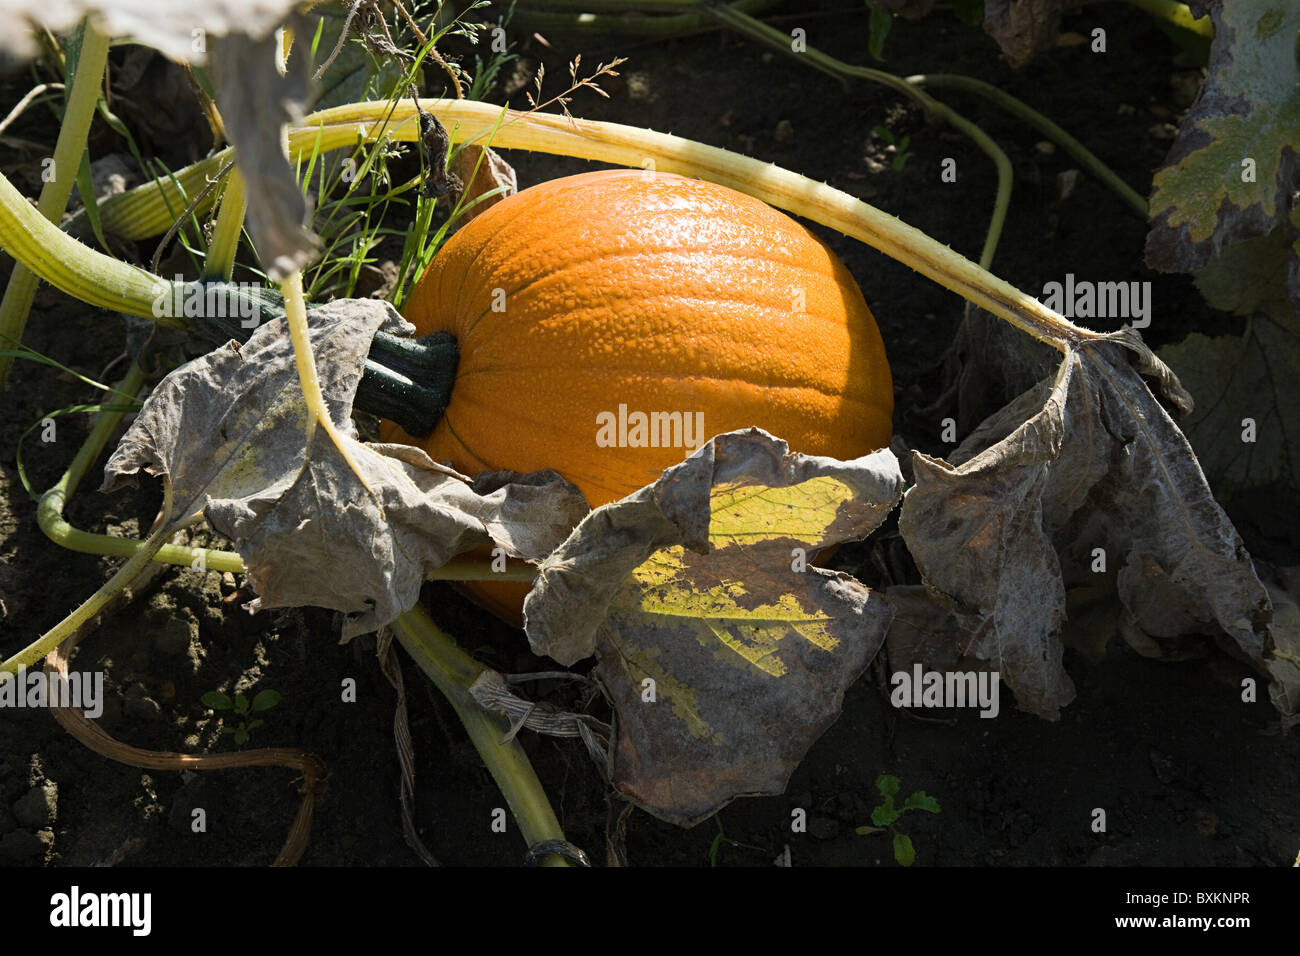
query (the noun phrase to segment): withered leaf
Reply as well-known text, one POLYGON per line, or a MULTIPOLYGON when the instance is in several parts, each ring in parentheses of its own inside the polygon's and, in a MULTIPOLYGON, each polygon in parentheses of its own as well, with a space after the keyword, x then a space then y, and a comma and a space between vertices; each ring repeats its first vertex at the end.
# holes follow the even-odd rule
POLYGON ((927 671, 975 671, 992 669, 987 663, 967 654, 965 645, 954 636, 975 632, 980 623, 975 615, 961 613, 946 605, 942 594, 934 592, 924 586, 910 585, 895 585, 887 589, 885 600, 891 610, 891 620, 887 635, 887 653, 892 669, 918 663, 927 671))
POLYGON ((420 127, 420 147, 428 168, 422 187, 423 194, 428 197, 439 197, 446 196, 462 185, 447 168, 447 160, 451 137, 444 126, 435 114, 420 109, 417 113, 420 127))
POLYGON ((459 191, 452 196, 452 209, 459 203, 462 210, 458 223, 465 224, 497 203, 518 191, 517 179, 514 169, 494 150, 474 144, 467 144, 458 151, 452 162, 452 172, 461 185, 459 191))
POLYGON ((1283 716, 1283 723, 1290 727, 1300 723, 1300 608, 1295 595, 1279 586, 1270 585, 1268 589, 1276 610, 1271 632, 1275 646, 1266 666, 1272 680, 1270 694, 1273 705, 1283 716))
POLYGON ((62 0, 52 3, 47 0, 7 0, 0 9, 0 65, 7 60, 25 61, 38 53, 32 30, 33 26, 59 33, 72 29, 86 15, 98 31, 111 37, 129 36, 136 43, 152 47, 177 61, 205 64, 208 50, 203 38, 239 32, 256 38, 265 37, 279 26, 297 4, 295 0, 169 0, 164 4, 153 0, 62 0))
POLYGON ((985 422, 947 461, 915 454, 916 485, 905 496, 899 527, 939 606, 959 612, 965 623, 955 636, 932 630, 934 640, 955 640, 961 651, 993 664, 1025 710, 1053 720, 1075 694, 1063 665, 1061 631, 1068 588, 1089 585, 1102 568, 1118 573, 1117 592, 1130 621, 1149 634, 1224 633, 1261 668, 1268 644, 1269 601, 1236 531, 1212 495, 1189 445, 1133 366, 1130 353, 1138 354, 1145 371, 1159 370, 1131 329, 1067 353, 1056 374, 985 422), (1141 596, 1157 577, 1165 599, 1157 609, 1141 596))
POLYGON ((984 31, 995 39, 1012 68, 1021 68, 1036 54, 1051 47, 1055 43, 1063 10, 1076 5, 1075 0, 985 0, 984 31))
POLYGON ((579 491, 553 473, 525 476, 496 473, 471 483, 412 446, 359 443, 350 420, 353 396, 375 331, 410 330, 389 303, 367 299, 336 301, 309 311, 308 321, 324 396, 349 452, 366 479, 363 485, 323 429, 317 429, 308 455, 305 443, 306 410, 299 386, 292 347, 282 318, 263 324, 239 350, 223 346, 175 370, 157 386, 107 464, 104 490, 112 490, 140 470, 170 476, 179 516, 204 511, 214 527, 236 541, 261 607, 314 605, 345 611, 344 639, 379 628, 413 606, 424 576, 457 554, 494 542, 514 557, 537 561, 556 547, 588 509, 579 491))
MULTIPOLYGON (((308 91, 308 63, 302 52, 288 59, 283 77, 274 68, 278 40, 274 34, 255 40, 238 33, 219 39, 209 67, 217 103, 229 138, 236 149, 236 161, 244 183, 247 206, 246 229, 269 277, 277 281, 309 264, 318 249, 317 237, 306 228, 308 205, 294 171, 282 149, 280 131, 282 124, 302 122, 308 91)), ((301 36, 306 18, 297 18, 301 36)))
POLYGON ((819 549, 868 535, 894 507, 903 487, 897 461, 888 449, 851 462, 789 454, 787 444, 756 428, 718 436, 646 489, 592 512, 541 566, 537 584, 525 603, 525 628, 535 649, 567 664, 596 653, 598 674, 618 712, 614 765, 615 787, 659 818, 690 826, 740 795, 780 792, 797 762, 838 713, 845 688, 858 676, 882 643, 889 614, 882 602, 851 576, 816 568, 810 562, 819 549))

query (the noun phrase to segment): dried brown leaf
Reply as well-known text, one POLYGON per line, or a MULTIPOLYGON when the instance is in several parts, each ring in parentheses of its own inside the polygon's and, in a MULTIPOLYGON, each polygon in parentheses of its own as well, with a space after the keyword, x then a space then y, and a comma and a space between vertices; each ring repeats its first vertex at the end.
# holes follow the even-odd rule
POLYGON ((1024 66, 1036 54, 1051 47, 1057 39, 1062 11, 1078 5, 1078 0, 986 0, 983 29, 996 40, 1011 66, 1016 69, 1024 66))
POLYGON ((453 197, 452 208, 459 202, 464 211, 459 220, 462 225, 471 220, 502 200, 518 191, 517 178, 514 170, 496 151, 473 144, 468 144, 458 152, 452 164, 452 172, 462 185, 459 195, 453 197))
POLYGON ((238 32, 255 38, 266 37, 278 27, 297 4, 295 0, 170 0, 166 3, 149 0, 8 0, 0 8, 0 62, 31 59, 38 52, 31 27, 42 27, 56 33, 71 30, 85 15, 90 17, 96 29, 111 37, 131 36, 133 42, 155 48, 174 60, 201 64, 206 62, 207 46, 201 39, 238 32))
POLYGON ((327 406, 366 482, 364 486, 322 428, 317 430, 308 455, 305 445, 306 408, 299 388, 292 347, 282 319, 263 324, 240 350, 222 347, 174 371, 154 390, 107 465, 104 490, 112 490, 140 470, 170 476, 179 515, 205 511, 213 526, 236 541, 261 607, 316 605, 345 612, 344 639, 379 628, 412 606, 427 574, 458 554, 486 544, 499 544, 513 557, 537 561, 556 547, 588 509, 579 491, 553 473, 522 476, 499 473, 482 476, 473 484, 412 446, 361 444, 350 421, 353 397, 375 330, 410 329, 386 301, 338 300, 308 312, 311 338, 327 406))
POLYGON ((1135 348, 1143 370, 1158 371, 1131 332, 1070 351, 1055 374, 984 423, 952 456, 952 463, 915 454, 916 485, 905 498, 899 526, 928 585, 941 597, 940 604, 968 617, 956 640, 963 651, 995 665, 1024 709, 1053 720, 1075 691, 1062 665, 1061 629, 1066 605, 1066 588, 1089 585, 1100 560, 1118 574, 1117 591, 1131 621, 1151 634, 1223 633, 1261 667, 1268 645, 1269 602, 1237 532, 1214 499, 1187 441, 1147 388, 1132 361, 1135 348), (1158 608, 1143 596, 1157 579, 1163 596, 1158 608))
POLYGON ((786 444, 757 429, 718 436, 651 486, 591 513, 541 567, 538 582, 525 604, 526 629, 535 649, 567 664, 596 653, 597 671, 618 712, 613 778, 616 788, 656 817, 691 826, 739 795, 780 792, 803 754, 838 714, 845 688, 861 673, 882 642, 890 614, 882 602, 851 576, 814 567, 808 562, 823 547, 866 536, 891 512, 903 488, 896 458, 887 450, 851 462, 789 454, 786 444))
POLYGON ((306 228, 308 204, 282 146, 279 131, 285 123, 302 123, 308 91, 307 59, 303 56, 290 56, 283 77, 274 69, 278 41, 274 34, 255 41, 238 33, 219 40, 208 67, 227 134, 236 149, 236 164, 243 179, 247 203, 246 228, 267 274, 277 281, 307 265, 317 253, 318 239, 306 228))
POLYGON ((1295 594, 1278 586, 1269 586, 1269 592, 1276 609, 1272 633, 1275 649, 1266 664, 1271 679, 1270 695, 1275 708, 1281 713, 1285 724, 1292 727, 1300 722, 1300 607, 1295 594))

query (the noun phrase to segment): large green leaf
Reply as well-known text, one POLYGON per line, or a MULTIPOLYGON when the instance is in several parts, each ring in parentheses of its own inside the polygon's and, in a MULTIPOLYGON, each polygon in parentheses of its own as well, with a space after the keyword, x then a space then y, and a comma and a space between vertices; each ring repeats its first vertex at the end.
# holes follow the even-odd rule
POLYGON ((320 79, 313 110, 318 110, 373 99, 386 99, 405 74, 403 64, 394 57, 378 58, 367 50, 360 37, 357 20, 353 17, 349 38, 339 47, 339 40, 347 17, 342 7, 332 6, 319 11, 321 27, 314 60, 315 68, 323 64, 337 50, 337 54, 320 79))
POLYGON ((1150 206, 1152 226, 1146 245, 1147 264, 1164 271, 1194 271, 1206 265, 1220 250, 1244 238, 1265 235, 1289 215, 1289 198, 1296 188, 1300 145, 1300 68, 1296 55, 1296 39, 1300 24, 1300 5, 1293 0, 1234 0, 1209 7, 1215 26, 1209 75, 1200 97, 1184 121, 1163 168, 1156 172, 1150 206))
POLYGON ((1183 426, 1213 487, 1222 495, 1279 483, 1300 491, 1300 409, 1295 400, 1295 383, 1300 377, 1300 313, 1287 291, 1287 257, 1296 254, 1283 226, 1266 236, 1242 241, 1228 248, 1197 274, 1197 285, 1212 307, 1248 317, 1244 333, 1236 336, 1211 336, 1195 333, 1160 353, 1195 398, 1196 408, 1183 426))

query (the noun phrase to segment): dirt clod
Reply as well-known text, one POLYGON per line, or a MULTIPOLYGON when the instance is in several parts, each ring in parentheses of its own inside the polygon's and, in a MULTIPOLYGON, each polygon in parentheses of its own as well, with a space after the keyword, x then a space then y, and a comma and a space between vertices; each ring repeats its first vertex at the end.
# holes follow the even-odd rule
POLYGON ((35 832, 25 829, 18 829, 0 838, 0 863, 11 864, 27 862, 44 855, 53 843, 53 832, 49 830, 42 830, 35 832))
POLYGON ((13 804, 13 816, 20 825, 33 829, 38 829, 51 825, 57 817, 58 793, 58 785, 50 780, 42 785, 31 789, 13 804))

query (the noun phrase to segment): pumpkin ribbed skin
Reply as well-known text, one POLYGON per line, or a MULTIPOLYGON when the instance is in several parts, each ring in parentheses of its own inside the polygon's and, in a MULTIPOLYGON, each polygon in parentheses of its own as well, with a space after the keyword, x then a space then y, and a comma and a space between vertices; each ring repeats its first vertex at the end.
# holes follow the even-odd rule
MULTIPOLYGON (((879 331, 855 281, 837 257, 805 227, 757 199, 716 184, 668 174, 617 169, 546 181, 496 204, 452 236, 417 284, 404 311, 421 336, 440 329, 456 336, 461 354, 449 406, 433 434, 422 441, 385 421, 381 438, 421 445, 435 458, 471 475, 500 468, 524 472, 553 468, 580 488, 594 508, 646 485, 691 453, 684 447, 599 447, 598 415, 626 411, 703 413, 703 439, 755 424, 788 441, 793 451, 848 459, 888 444, 892 429, 892 383, 879 331)), ((507 597, 498 583, 488 590, 506 599, 490 608, 516 620, 523 585, 507 597)))

